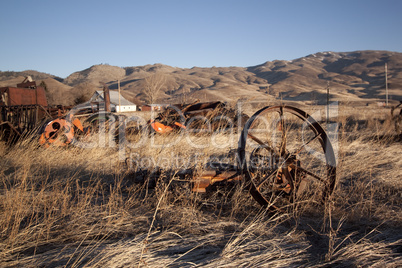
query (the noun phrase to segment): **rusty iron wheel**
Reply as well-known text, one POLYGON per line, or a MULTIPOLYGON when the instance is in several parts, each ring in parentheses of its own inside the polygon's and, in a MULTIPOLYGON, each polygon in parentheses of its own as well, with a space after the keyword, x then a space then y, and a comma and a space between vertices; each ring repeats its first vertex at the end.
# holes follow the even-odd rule
POLYGON ((71 143, 74 137, 74 128, 73 124, 65 119, 60 118, 51 121, 47 124, 44 130, 39 139, 39 144, 43 146, 48 147, 51 145, 58 146, 66 146, 71 143))
POLYGON ((334 190, 336 178, 336 161, 333 148, 327 135, 319 123, 305 112, 295 107, 283 105, 281 106, 265 107, 256 112, 247 122, 240 137, 238 151, 239 161, 239 167, 245 179, 249 186, 250 192, 254 198, 260 205, 275 209, 280 209, 288 206, 296 201, 301 201, 309 202, 315 200, 321 202, 330 196, 334 190))

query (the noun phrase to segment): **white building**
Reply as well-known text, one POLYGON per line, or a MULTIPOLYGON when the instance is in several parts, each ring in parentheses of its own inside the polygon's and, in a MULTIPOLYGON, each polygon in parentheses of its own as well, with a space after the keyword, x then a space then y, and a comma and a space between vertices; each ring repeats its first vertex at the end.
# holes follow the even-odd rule
MULTIPOLYGON (((110 101, 111 111, 114 112, 128 112, 137 111, 137 105, 131 102, 126 99, 120 94, 120 99, 118 91, 114 91, 110 90, 109 92, 110 96, 110 101), (120 102, 120 107, 119 104, 119 100, 120 102)), ((89 101, 92 102, 104 102, 104 100, 103 91, 99 90, 101 91, 96 91, 89 101)))

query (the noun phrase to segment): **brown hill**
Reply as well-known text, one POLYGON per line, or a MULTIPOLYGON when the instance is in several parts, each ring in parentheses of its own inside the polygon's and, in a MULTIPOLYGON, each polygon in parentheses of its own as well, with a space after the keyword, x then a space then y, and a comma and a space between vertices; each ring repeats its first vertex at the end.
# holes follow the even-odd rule
POLYGON ((116 80, 121 79, 125 76, 125 70, 119 67, 115 66, 106 65, 102 64, 103 65, 94 65, 89 68, 82 71, 76 72, 67 77, 64 81, 64 83, 71 86, 75 86, 82 83, 89 82, 93 84, 98 86, 102 86, 102 84, 107 82, 116 80))
POLYGON ((356 51, 358 52, 342 53, 327 52, 314 54, 291 61, 280 61, 268 62, 261 65, 247 68, 257 76, 266 79, 272 83, 271 90, 280 95, 285 99, 292 100, 306 100, 313 99, 322 100, 326 92, 327 83, 329 85, 332 99, 342 100, 358 100, 363 98, 367 100, 380 99, 384 99, 385 93, 385 62, 388 66, 388 86, 390 96, 395 99, 401 99, 402 95, 402 53, 382 51, 356 51))
POLYGON ((0 72, 0 86, 13 86, 26 75, 30 75, 39 82, 43 80, 48 86, 48 96, 51 104, 73 104, 79 100, 86 99, 96 90, 102 88, 104 83, 112 89, 117 89, 119 79, 123 95, 129 99, 139 98, 144 100, 146 96, 142 92, 146 77, 156 73, 164 77, 164 85, 158 97, 158 102, 166 102, 170 103, 199 99, 203 101, 211 100, 234 101, 241 98, 271 101, 277 99, 297 101, 312 101, 320 103, 324 103, 326 99, 326 89, 329 85, 332 100, 349 101, 372 101, 385 100, 385 62, 388 67, 388 84, 390 99, 402 100, 402 53, 383 51, 356 51, 354 52, 322 52, 310 55, 290 61, 277 60, 264 63, 256 66, 244 67, 180 68, 159 64, 121 68, 116 66, 104 65, 95 65, 87 69, 73 73, 64 80, 51 75, 33 71, 17 72, 0 72))
POLYGON ((36 71, 32 70, 27 70, 22 72, 8 71, 3 71, 5 72, 0 71, 0 85, 3 86, 3 85, 9 83, 6 81, 12 80, 17 78, 19 79, 22 77, 30 76, 35 80, 40 80, 48 78, 51 78, 61 82, 63 81, 63 79, 59 77, 49 74, 36 71))

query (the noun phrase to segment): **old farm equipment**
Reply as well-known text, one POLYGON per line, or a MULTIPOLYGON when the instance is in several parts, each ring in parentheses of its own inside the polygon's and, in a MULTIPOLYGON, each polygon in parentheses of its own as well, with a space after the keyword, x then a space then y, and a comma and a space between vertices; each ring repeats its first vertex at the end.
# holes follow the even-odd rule
MULTIPOLYGON (((232 182, 241 181, 246 183, 252 196, 259 204, 272 208, 281 208, 294 201, 315 199, 324 200, 330 196, 334 189, 336 178, 336 160, 334 150, 326 133, 318 122, 305 112, 297 108, 285 105, 265 107, 256 112, 251 118, 227 107, 221 102, 195 103, 186 105, 173 105, 168 107, 155 118, 150 120, 143 129, 149 129, 160 134, 172 132, 176 129, 193 133, 189 130, 207 128, 206 134, 222 130, 238 127, 239 140, 233 165, 217 163, 207 165, 201 174, 191 171, 190 181, 194 192, 208 192, 213 186, 222 182, 232 182)), ((53 145, 64 146, 72 143, 77 135, 90 133, 98 130, 102 122, 111 121, 115 123, 121 119, 108 110, 107 100, 104 104, 106 110, 99 113, 101 104, 86 103, 76 106, 72 110, 61 107, 52 110, 47 104, 43 89, 31 81, 25 81, 14 88, 1 88, 1 120, 0 124, 3 136, 20 136, 25 132, 40 127, 41 131, 39 143, 45 146, 53 145), (84 124, 80 121, 85 117, 84 124), (85 128, 85 122, 90 125, 85 128)), ((401 113, 392 115, 400 121, 401 113)), ((105 88, 105 100, 109 99, 105 88)), ((141 131, 145 136, 150 132, 141 131)), ((125 132, 130 131, 126 127, 125 132)))
POLYGON ((33 130, 45 118, 50 115, 47 109, 47 103, 44 88, 36 85, 36 82, 29 77, 27 77, 23 82, 17 85, 17 87, 4 87, 0 88, 1 99, 0 100, 0 128, 3 140, 12 140, 21 136, 24 132, 33 130))
MULTIPOLYGON (((232 159, 233 164, 209 161, 200 172, 193 168, 183 170, 178 173, 190 179, 193 192, 204 193, 208 192, 216 186, 233 182, 245 182, 252 196, 259 204, 274 209, 281 208, 296 201, 305 201, 309 200, 322 201, 327 199, 333 192, 336 179, 336 160, 334 150, 326 133, 319 123, 305 112, 297 108, 285 105, 262 108, 251 117, 240 131, 237 151, 228 153, 232 159)), ((177 127, 188 131, 193 117, 188 115, 189 109, 182 109, 175 109, 160 114, 154 122, 159 122, 163 127, 170 126, 169 132, 155 131, 159 133, 173 132, 175 121, 184 127, 177 127)), ((143 174, 148 171, 140 168, 135 175, 145 178, 143 174)), ((214 120, 203 116, 204 120, 214 120)), ((201 108, 193 111, 202 112, 201 108)), ((242 124, 240 119, 237 123, 242 124)))
POLYGON ((59 146, 64 146, 71 143, 77 134, 84 131, 83 127, 80 121, 76 116, 80 114, 87 113, 91 115, 99 110, 99 105, 93 104, 81 106, 62 106, 60 105, 53 107, 48 106, 44 88, 35 84, 37 83, 27 76, 24 81, 15 87, 4 87, 0 88, 1 99, 0 100, 0 128, 1 140, 11 143, 28 133, 35 133, 40 135, 39 140, 39 144, 47 147, 52 144, 59 146), (73 108, 74 113, 70 113, 73 108))
POLYGON ((236 127, 239 123, 243 122, 243 126, 249 117, 244 114, 238 115, 235 109, 231 109, 224 103, 219 101, 213 102, 206 102, 200 103, 198 100, 190 104, 178 104, 169 106, 154 119, 151 120, 147 123, 151 126, 151 130, 157 133, 165 133, 180 129, 202 129, 212 131, 223 130, 236 127))
POLYGON ((54 146, 66 146, 81 138, 93 133, 99 131, 100 123, 104 125, 109 119, 113 119, 115 123, 117 116, 111 113, 110 108, 110 101, 109 90, 105 85, 104 90, 105 102, 90 102, 92 101, 85 102, 70 108, 66 113, 52 120, 45 125, 42 133, 39 139, 39 144, 45 147, 54 146))
POLYGON ((77 134, 77 130, 83 132, 84 130, 80 120, 78 118, 74 118, 71 114, 64 118, 63 117, 54 119, 46 124, 39 138, 39 144, 45 147, 49 147, 50 145, 59 146, 66 146, 71 144, 77 134))
POLYGON ((334 151, 327 135, 319 123, 305 112, 297 108, 284 105, 263 108, 255 113, 247 122, 242 132, 238 143, 237 156, 237 165, 218 165, 214 167, 209 166, 201 175, 193 177, 193 192, 206 192, 209 187, 218 182, 243 180, 247 183, 250 193, 259 204, 273 208, 280 208, 292 201, 309 199, 313 195, 321 200, 327 199, 334 190, 336 177, 336 161, 334 151))

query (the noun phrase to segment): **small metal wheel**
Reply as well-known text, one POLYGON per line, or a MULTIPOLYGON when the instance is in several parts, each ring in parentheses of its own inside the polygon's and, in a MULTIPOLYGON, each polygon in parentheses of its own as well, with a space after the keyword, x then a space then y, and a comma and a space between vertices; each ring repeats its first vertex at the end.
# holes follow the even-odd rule
POLYGON ((47 124, 44 130, 39 139, 39 144, 47 148, 51 145, 60 146, 65 146, 71 143, 74 137, 74 128, 73 124, 65 119, 60 118, 52 121, 47 124))
POLYGON ((64 118, 58 118, 48 122, 43 125, 39 130, 39 134, 41 134, 39 138, 39 144, 46 148, 50 146, 50 145, 55 146, 66 146, 73 143, 75 137, 83 132, 83 127, 80 120, 71 116, 64 118))
POLYGON ((283 106, 265 107, 255 113, 247 122, 240 137, 238 150, 239 162, 239 167, 245 179, 249 184, 251 194, 258 203, 271 209, 282 209, 295 202, 312 202, 316 201, 321 202, 330 196, 334 189, 336 177, 336 161, 333 148, 327 135, 319 123, 305 112, 297 108, 284 105, 283 106))

